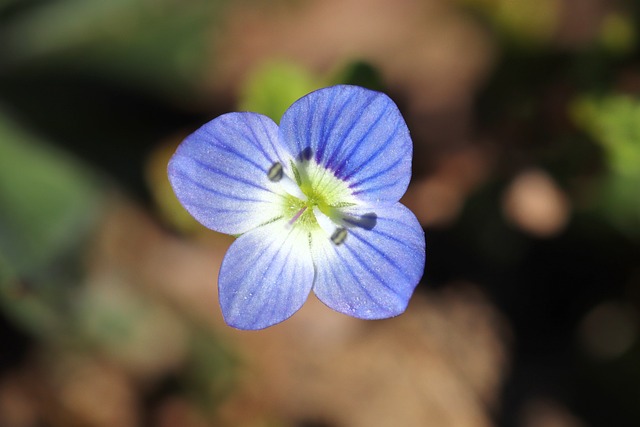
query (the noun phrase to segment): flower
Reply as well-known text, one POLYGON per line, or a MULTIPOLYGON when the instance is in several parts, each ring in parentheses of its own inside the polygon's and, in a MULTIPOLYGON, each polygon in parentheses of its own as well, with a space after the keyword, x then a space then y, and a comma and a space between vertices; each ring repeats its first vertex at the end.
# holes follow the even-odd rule
POLYGON ((208 122, 183 141, 169 163, 168 175, 177 197, 190 214, 209 229, 238 236, 223 259, 218 280, 220 305, 226 324, 241 329, 262 329, 287 319, 300 309, 312 290, 323 303, 336 311, 362 319, 377 319, 395 316, 402 313, 423 273, 425 258, 424 233, 415 216, 399 202, 409 183, 411 172, 412 144, 407 126, 395 104, 384 94, 354 86, 339 85, 315 91, 298 100, 284 113, 279 126, 266 116, 248 112, 228 113, 208 122))

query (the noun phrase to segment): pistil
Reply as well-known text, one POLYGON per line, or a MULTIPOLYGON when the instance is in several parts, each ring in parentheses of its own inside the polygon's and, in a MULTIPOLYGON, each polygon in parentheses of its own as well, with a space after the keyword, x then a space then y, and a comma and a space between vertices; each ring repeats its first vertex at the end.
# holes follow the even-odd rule
POLYGON ((290 227, 297 221, 307 208, 307 206, 304 206, 296 213, 292 219, 288 221, 288 226, 290 227))

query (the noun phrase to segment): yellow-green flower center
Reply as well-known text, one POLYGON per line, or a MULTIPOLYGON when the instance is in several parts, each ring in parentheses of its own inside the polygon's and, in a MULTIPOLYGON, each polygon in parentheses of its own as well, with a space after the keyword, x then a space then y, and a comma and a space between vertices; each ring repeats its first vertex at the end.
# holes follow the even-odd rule
MULTIPOLYGON (((327 217, 338 227, 341 222, 341 209, 355 204, 355 200, 347 184, 338 178, 330 171, 311 160, 300 164, 290 163, 290 171, 294 178, 293 183, 301 191, 297 192, 292 191, 283 196, 283 216, 292 226, 301 227, 306 230, 313 231, 321 227, 316 216, 316 211, 327 217)), ((274 165, 270 174, 275 175, 279 168, 274 165)))

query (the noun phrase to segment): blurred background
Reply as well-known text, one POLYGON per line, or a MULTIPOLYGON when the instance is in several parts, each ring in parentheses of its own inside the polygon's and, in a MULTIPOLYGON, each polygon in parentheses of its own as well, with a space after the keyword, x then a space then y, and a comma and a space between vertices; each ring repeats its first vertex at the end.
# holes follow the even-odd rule
POLYGON ((485 426, 568 427, 640 425, 640 67, 639 33, 640 2, 617 0, 0 0, 0 427, 115 426, 202 427, 485 426), (427 232, 426 272, 405 315, 390 320, 365 322, 334 313, 311 296, 301 311, 285 322, 261 332, 239 332, 224 325, 217 301, 217 271, 231 239, 200 227, 179 207, 166 180, 166 163, 179 142, 200 125, 222 113, 241 110, 259 111, 277 120, 290 103, 313 89, 340 83, 355 84, 386 92, 402 110, 414 139, 413 180, 402 202, 413 210, 427 232))

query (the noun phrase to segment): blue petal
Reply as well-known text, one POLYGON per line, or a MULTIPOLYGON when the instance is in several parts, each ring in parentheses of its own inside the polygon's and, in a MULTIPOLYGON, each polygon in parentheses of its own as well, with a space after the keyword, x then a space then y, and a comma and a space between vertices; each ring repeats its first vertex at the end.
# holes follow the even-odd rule
POLYGON ((219 278, 219 296, 224 320, 231 326, 241 329, 262 329, 285 320, 294 314, 303 304, 307 298, 313 284, 314 270, 310 250, 308 233, 297 228, 287 229, 283 220, 259 227, 241 236, 230 247, 222 263, 219 278))
POLYGON ((398 109, 390 98, 381 93, 353 86, 342 85, 315 91, 296 101, 283 115, 280 125, 280 138, 293 156, 309 152, 318 163, 333 171, 338 178, 345 180, 361 199, 387 203, 396 203, 406 190, 411 175, 412 144, 407 126, 398 109))
POLYGON ((314 291, 318 298, 334 310, 356 317, 366 319, 375 319, 391 317, 400 314, 405 310, 411 296, 423 273, 425 260, 425 246, 424 233, 416 218, 405 206, 398 204, 381 208, 374 212, 367 210, 353 211, 354 219, 349 222, 360 225, 349 228, 346 239, 341 245, 336 245, 327 238, 319 239, 314 236, 312 251, 316 272, 314 291))
POLYGON ((168 170, 169 179, 179 200, 191 215, 208 228, 228 234, 241 234, 273 219, 281 214, 281 199, 267 175, 271 166, 279 160, 278 149, 278 127, 269 117, 253 113, 229 113, 221 116, 204 125, 186 139, 179 147, 169 163, 168 170))

